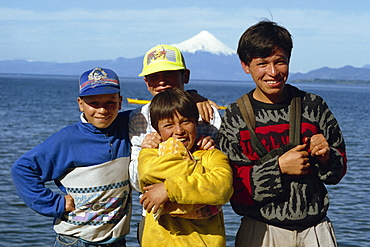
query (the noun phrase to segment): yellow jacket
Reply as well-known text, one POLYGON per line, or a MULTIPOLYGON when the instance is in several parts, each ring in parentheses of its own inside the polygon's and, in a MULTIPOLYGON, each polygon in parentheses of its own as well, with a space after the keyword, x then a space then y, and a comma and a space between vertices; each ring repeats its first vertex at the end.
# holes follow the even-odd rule
MULTIPOLYGON (((227 203, 232 195, 232 173, 227 156, 217 149, 207 151, 199 150, 193 153, 193 156, 197 158, 197 162, 185 159, 173 154, 166 154, 162 156, 158 156, 158 149, 142 149, 139 156, 139 162, 138 166, 141 190, 146 185, 157 183, 164 182, 168 193, 169 200, 181 204, 202 204, 217 205, 227 203)), ((153 246, 213 246, 218 247, 226 245, 224 221, 222 211, 208 219, 186 219, 177 217, 173 217, 167 214, 160 217, 158 221, 155 221, 152 213, 147 213, 145 223, 142 240, 142 247, 153 246)))

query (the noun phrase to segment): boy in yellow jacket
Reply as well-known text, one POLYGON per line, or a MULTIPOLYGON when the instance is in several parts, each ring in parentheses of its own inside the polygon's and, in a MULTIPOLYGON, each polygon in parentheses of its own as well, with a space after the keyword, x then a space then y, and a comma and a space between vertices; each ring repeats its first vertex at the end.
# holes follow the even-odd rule
POLYGON ((147 211, 141 243, 143 247, 150 246, 226 246, 226 241, 223 214, 216 206, 228 202, 232 193, 232 173, 228 159, 222 152, 216 149, 208 150, 196 150, 196 127, 199 114, 195 103, 190 95, 181 89, 169 89, 158 94, 153 98, 150 108, 151 123, 165 143, 161 144, 159 149, 149 148, 142 148, 139 157, 139 175, 141 188, 144 193, 140 201, 147 211), (163 211, 158 218, 153 217, 159 210, 163 211), (173 137, 181 142, 173 141, 173 137))

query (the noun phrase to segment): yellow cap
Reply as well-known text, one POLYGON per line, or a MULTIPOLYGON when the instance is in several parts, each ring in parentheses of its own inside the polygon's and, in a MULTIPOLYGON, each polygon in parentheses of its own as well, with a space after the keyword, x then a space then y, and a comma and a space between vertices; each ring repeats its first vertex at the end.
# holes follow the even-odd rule
POLYGON ((158 72, 162 71, 177 70, 182 70, 186 69, 185 61, 179 49, 173 46, 169 45, 157 45, 149 50, 145 55, 143 61, 143 69, 139 76, 144 76, 158 72))

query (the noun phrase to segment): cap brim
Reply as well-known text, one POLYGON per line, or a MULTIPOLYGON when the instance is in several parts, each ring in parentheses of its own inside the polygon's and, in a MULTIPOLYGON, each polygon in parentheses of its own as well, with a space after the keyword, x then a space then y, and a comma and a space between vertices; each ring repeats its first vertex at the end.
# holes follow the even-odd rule
POLYGON ((164 63, 157 63, 159 64, 154 64, 150 65, 137 76, 146 76, 150 74, 152 74, 163 71, 183 70, 186 69, 185 67, 172 64, 168 63, 162 64, 164 63))
POLYGON ((109 94, 113 94, 120 93, 120 89, 116 87, 111 87, 103 86, 105 87, 100 87, 90 88, 82 92, 80 92, 79 96, 87 96, 96 95, 109 94))

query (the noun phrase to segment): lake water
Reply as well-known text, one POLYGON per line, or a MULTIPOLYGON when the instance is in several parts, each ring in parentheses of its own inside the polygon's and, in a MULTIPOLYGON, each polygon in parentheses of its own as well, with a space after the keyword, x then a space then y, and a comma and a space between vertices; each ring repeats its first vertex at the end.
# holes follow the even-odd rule
MULTIPOLYGON (((78 88, 77 83, 79 77, 41 76, 14 76, 0 75, 0 100, 1 104, 0 119, 0 240, 0 246, 52 246, 55 235, 52 229, 52 218, 41 216, 29 209, 18 197, 15 192, 10 173, 10 168, 13 162, 24 153, 64 126, 72 124, 78 121, 79 113, 76 101, 78 88)), ((368 196, 370 191, 370 167, 369 163, 370 127, 370 86, 306 84, 297 84, 301 89, 321 95, 326 101, 335 115, 342 129, 346 143, 349 162, 347 174, 338 185, 328 187, 331 203, 328 214, 334 225, 339 246, 370 246, 370 216, 368 196)), ((187 87, 189 89, 197 89, 200 94, 215 101, 220 105, 227 105, 233 102, 244 93, 252 89, 255 85, 251 82, 205 81, 191 81, 187 87)), ((122 92, 123 97, 150 99, 150 94, 146 90, 144 82, 139 78, 121 78, 122 92)), ((227 233, 227 246, 233 246, 234 239, 240 220, 227 203, 224 208, 225 221, 227 233)), ((132 219, 131 232, 127 237, 127 246, 138 246, 136 239, 136 224, 140 220, 141 208, 138 203, 137 194, 133 194, 134 212, 132 219)), ((134 109, 138 105, 129 105, 125 99, 123 105, 123 110, 134 109)))

